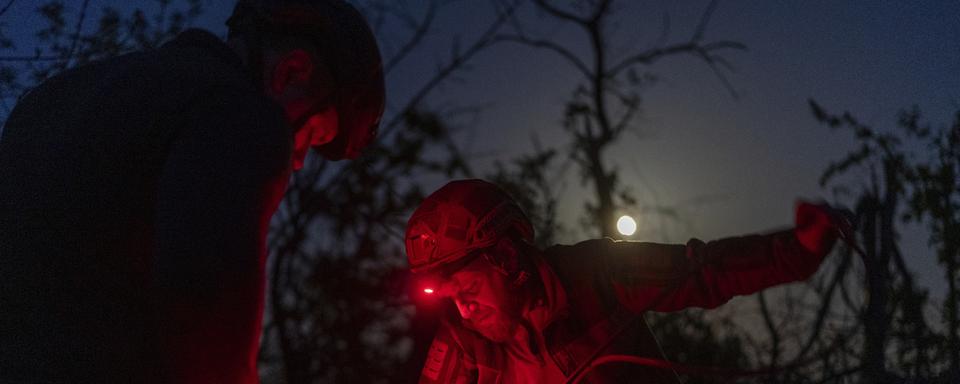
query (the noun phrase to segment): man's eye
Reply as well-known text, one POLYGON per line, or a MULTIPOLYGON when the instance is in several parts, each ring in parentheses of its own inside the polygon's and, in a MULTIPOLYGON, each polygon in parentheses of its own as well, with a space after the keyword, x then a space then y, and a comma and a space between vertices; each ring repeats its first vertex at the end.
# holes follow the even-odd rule
POLYGON ((473 283, 469 285, 467 289, 464 290, 464 293, 470 294, 474 294, 477 293, 479 287, 479 283, 477 282, 473 282, 473 283))

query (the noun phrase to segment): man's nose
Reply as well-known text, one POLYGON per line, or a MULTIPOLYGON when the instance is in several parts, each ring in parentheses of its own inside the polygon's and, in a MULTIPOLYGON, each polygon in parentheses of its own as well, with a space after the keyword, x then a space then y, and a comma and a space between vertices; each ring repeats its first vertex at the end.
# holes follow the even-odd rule
POLYGON ((461 300, 456 300, 455 302, 462 318, 468 320, 471 318, 473 313, 477 310, 478 306, 476 302, 469 301, 469 302, 461 300))

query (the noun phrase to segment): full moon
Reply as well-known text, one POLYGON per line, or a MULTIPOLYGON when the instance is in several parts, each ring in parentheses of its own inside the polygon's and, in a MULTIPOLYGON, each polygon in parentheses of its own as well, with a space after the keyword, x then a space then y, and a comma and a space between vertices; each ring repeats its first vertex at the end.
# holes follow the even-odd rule
POLYGON ((630 216, 624 215, 619 218, 617 222, 617 228, 620 233, 625 236, 630 236, 634 234, 636 230, 637 225, 634 219, 630 216))

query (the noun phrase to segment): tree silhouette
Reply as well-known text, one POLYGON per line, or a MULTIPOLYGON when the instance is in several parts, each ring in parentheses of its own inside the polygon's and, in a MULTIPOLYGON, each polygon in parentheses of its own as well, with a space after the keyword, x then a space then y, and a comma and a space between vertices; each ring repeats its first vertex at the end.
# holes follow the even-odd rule
MULTIPOLYGON (((34 33, 36 41, 16 42, 8 37, 5 24, 0 24, 0 53, 0 72, 0 119, 5 121, 15 102, 35 85, 64 70, 93 61, 137 50, 155 48, 194 23, 203 11, 202 0, 154 0, 152 9, 136 6, 127 15, 113 7, 102 7, 96 16, 90 0, 67 3, 61 0, 48 0, 38 4, 31 4, 44 21, 34 33)), ((0 10, 0 21, 15 6, 26 6, 13 0, 8 0, 0 10)))
POLYGON ((919 109, 916 107, 901 114, 899 124, 911 135, 928 140, 928 146, 935 156, 928 163, 915 165, 906 177, 913 187, 910 203, 910 213, 905 218, 914 218, 919 221, 925 218, 929 218, 930 244, 936 246, 938 261, 943 267, 948 286, 948 291, 944 300, 943 318, 946 326, 947 340, 945 347, 948 354, 950 370, 954 378, 960 376, 960 309, 960 244, 960 111, 957 111, 953 124, 934 133, 922 123, 919 109))
MULTIPOLYGON (((821 179, 823 185, 832 184, 837 195, 853 198, 860 226, 857 241, 862 245, 866 299, 862 304, 850 299, 841 274, 853 269, 839 269, 825 292, 834 292, 839 285, 848 312, 860 319, 863 327, 855 326, 843 333, 862 332, 858 337, 835 337, 828 349, 812 352, 816 354, 829 353, 834 356, 829 363, 838 374, 824 377, 834 380, 859 376, 860 381, 873 383, 927 380, 934 382, 948 382, 957 376, 951 358, 954 349, 949 334, 956 331, 956 324, 949 324, 949 310, 944 313, 947 338, 939 337, 940 330, 931 326, 924 315, 929 302, 926 290, 917 286, 913 272, 908 269, 905 256, 898 244, 898 225, 903 219, 918 218, 922 215, 944 217, 956 215, 956 209, 942 203, 955 197, 955 191, 940 183, 949 179, 956 186, 958 175, 949 173, 950 166, 942 167, 952 154, 948 137, 953 128, 942 130, 938 136, 930 136, 930 129, 921 123, 919 109, 901 111, 898 120, 899 132, 884 132, 865 125, 849 113, 831 114, 812 100, 810 104, 815 119, 832 128, 852 132, 860 147, 826 169, 821 179), (909 138, 939 149, 938 158, 932 159, 911 152, 905 142, 909 138), (855 187, 835 182, 843 176, 856 180, 857 170, 866 170, 867 180, 855 187), (903 215, 904 200, 910 197, 910 212, 903 215), (933 168, 938 182, 930 184, 933 168)), ((940 245, 940 250, 949 249, 945 238, 937 236, 945 220, 930 221, 931 243, 940 245)), ((818 312, 825 314, 834 310, 829 297, 821 295, 818 312)), ((824 327, 823 315, 819 315, 812 325, 814 331, 824 327)), ((940 261, 950 277, 950 261, 941 257, 940 261)), ((947 307, 955 288, 949 286, 946 300, 947 307)))
MULTIPOLYGON (((638 204, 628 186, 621 183, 618 165, 605 157, 609 149, 623 140, 624 133, 635 128, 635 119, 641 112, 641 92, 656 81, 649 71, 651 65, 664 58, 681 55, 690 55, 703 61, 732 94, 736 95, 725 76, 732 67, 722 53, 746 49, 742 43, 731 41, 707 41, 704 35, 717 2, 709 2, 689 38, 675 43, 666 43, 670 27, 665 23, 662 37, 655 46, 646 49, 632 45, 624 52, 613 51, 612 47, 617 37, 612 26, 615 8, 637 5, 609 0, 578 2, 565 7, 548 0, 533 0, 533 6, 542 14, 581 33, 589 43, 585 52, 579 51, 574 43, 534 35, 525 28, 525 21, 518 18, 511 24, 513 29, 498 36, 498 40, 552 52, 576 70, 577 77, 572 96, 566 104, 562 127, 569 140, 569 145, 561 150, 547 149, 534 151, 542 156, 521 157, 517 161, 523 169, 554 166, 551 162, 556 153, 566 155, 577 169, 581 185, 591 187, 593 201, 585 203, 584 227, 600 236, 619 237, 615 225, 616 214, 620 209, 638 204)), ((741 357, 742 345, 736 334, 719 335, 718 330, 727 319, 708 321, 701 311, 684 311, 665 315, 649 314, 653 330, 660 338, 668 357, 679 362, 732 367, 744 366, 746 360, 741 357)), ((539 213, 534 217, 541 225, 557 221, 541 218, 550 214, 557 195, 554 181, 545 180, 542 176, 546 172, 541 170, 510 179, 494 178, 521 192, 519 196, 535 196, 546 204, 538 206, 520 199, 526 210, 539 213), (518 182, 526 186, 515 187, 518 182)), ((659 207, 657 212, 677 218, 669 208, 659 207)), ((691 377, 688 382, 711 382, 709 378, 691 377)), ((553 235, 558 230, 538 229, 553 235)))
POLYGON ((515 22, 513 31, 498 36, 498 40, 517 43, 553 52, 576 69, 581 81, 575 88, 571 100, 567 102, 563 126, 571 141, 567 152, 580 171, 581 183, 593 185, 595 202, 586 204, 586 222, 602 236, 616 236, 615 214, 622 205, 634 205, 636 200, 620 184, 617 168, 604 158, 606 151, 621 140, 623 133, 632 128, 632 123, 640 111, 641 100, 639 91, 653 81, 654 77, 644 72, 644 68, 666 57, 688 54, 703 60, 726 85, 725 71, 731 66, 719 52, 745 49, 744 45, 731 41, 704 41, 704 34, 717 1, 710 2, 690 38, 683 42, 668 44, 662 42, 656 46, 648 49, 633 48, 628 53, 613 52, 610 47, 613 40, 610 24, 615 1, 600 0, 581 3, 571 9, 558 6, 547 0, 534 0, 537 9, 557 20, 570 25, 584 34, 589 42, 589 52, 580 55, 570 44, 530 35, 522 26, 523 22, 515 22))

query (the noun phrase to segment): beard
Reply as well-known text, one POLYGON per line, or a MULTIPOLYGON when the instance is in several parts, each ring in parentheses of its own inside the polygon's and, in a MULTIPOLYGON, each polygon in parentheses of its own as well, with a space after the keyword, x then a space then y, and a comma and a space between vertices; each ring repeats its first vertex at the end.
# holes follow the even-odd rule
POLYGON ((475 331, 491 341, 499 343, 507 343, 513 340, 521 320, 521 314, 519 301, 511 301, 499 308, 490 308, 490 312, 477 319, 466 320, 464 323, 466 327, 475 331))
POLYGON ((501 343, 505 343, 512 340, 516 329, 518 325, 518 320, 505 316, 501 313, 497 313, 486 318, 478 324, 471 322, 468 326, 476 331, 486 338, 494 342, 501 343))

